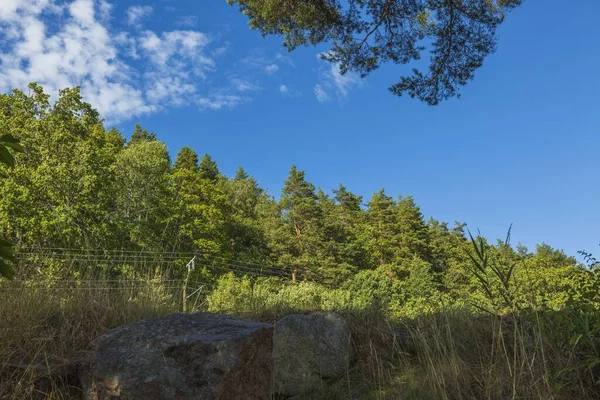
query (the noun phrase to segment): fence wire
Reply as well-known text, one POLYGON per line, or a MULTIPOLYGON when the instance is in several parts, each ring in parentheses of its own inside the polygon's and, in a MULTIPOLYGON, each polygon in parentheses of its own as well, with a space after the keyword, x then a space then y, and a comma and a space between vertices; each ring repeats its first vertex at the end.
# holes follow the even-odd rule
MULTIPOLYGON (((118 291, 163 290, 170 293, 175 297, 187 292, 191 295, 215 289, 218 278, 228 273, 233 273, 237 276, 247 276, 253 278, 271 278, 292 281, 292 268, 234 259, 211 255, 186 252, 171 252, 107 249, 53 248, 23 248, 15 254, 17 262, 15 266, 19 274, 15 281, 0 283, 0 291, 39 290, 96 291, 118 291), (187 264, 194 264, 195 270, 188 273, 187 264)), ((297 276, 309 278, 305 271, 297 270, 297 276)), ((331 287, 321 282, 323 286, 331 287)))

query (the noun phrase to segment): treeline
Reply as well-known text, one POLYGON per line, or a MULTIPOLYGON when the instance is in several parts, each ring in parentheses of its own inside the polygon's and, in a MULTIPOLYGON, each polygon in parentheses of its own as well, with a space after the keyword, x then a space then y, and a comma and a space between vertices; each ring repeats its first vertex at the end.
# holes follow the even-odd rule
MULTIPOLYGON (((2 170, 5 178, 0 180, 0 229, 21 248, 98 249, 117 249, 175 254, 194 253, 207 263, 225 260, 275 267, 289 274, 289 280, 313 281, 337 287, 364 270, 393 282, 401 282, 404 292, 424 297, 442 294, 457 301, 475 285, 468 253, 471 245, 465 234, 465 224, 456 223, 452 226, 432 218, 426 221, 411 196, 394 198, 382 190, 365 199, 341 185, 330 193, 317 189, 296 166, 292 166, 278 201, 269 194, 241 167, 233 178, 221 174, 216 163, 207 153, 201 157, 190 147, 182 148, 172 163, 167 147, 154 134, 138 125, 128 141, 117 129, 106 130, 98 111, 83 101, 77 88, 63 90, 54 104, 40 86, 31 84, 28 94, 17 90, 0 96, 0 131, 9 131, 19 138, 26 151, 18 155, 16 168, 2 170)), ((566 301, 565 280, 582 272, 574 259, 546 245, 539 245, 534 252, 499 244, 489 247, 492 257, 529 266, 526 270, 531 282, 546 294, 556 292, 558 302, 566 301)))

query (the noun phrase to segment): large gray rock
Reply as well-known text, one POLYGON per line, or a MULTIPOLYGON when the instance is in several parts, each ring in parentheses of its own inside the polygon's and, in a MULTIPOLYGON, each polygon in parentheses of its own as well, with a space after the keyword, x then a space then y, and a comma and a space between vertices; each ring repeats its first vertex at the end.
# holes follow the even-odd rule
POLYGON ((191 314, 176 314, 162 318, 151 319, 119 327, 98 338, 92 346, 89 358, 81 365, 79 374, 85 398, 90 400, 119 399, 142 399, 146 400, 163 399, 270 399, 272 379, 272 339, 273 329, 271 325, 228 316, 205 313, 191 314))
POLYGON ((275 380, 275 388, 277 393, 289 396, 294 396, 317 390, 323 385, 323 379, 333 379, 341 377, 346 373, 351 357, 351 344, 350 329, 346 320, 336 313, 324 312, 317 312, 306 315, 290 315, 281 319, 276 323, 273 339, 273 356, 275 380))

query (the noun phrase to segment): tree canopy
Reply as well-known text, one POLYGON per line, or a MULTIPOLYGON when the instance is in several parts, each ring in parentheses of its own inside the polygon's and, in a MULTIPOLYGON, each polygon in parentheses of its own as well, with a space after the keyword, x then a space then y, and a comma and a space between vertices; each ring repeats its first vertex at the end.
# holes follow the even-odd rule
MULTIPOLYGON (((428 299, 443 296, 446 302, 458 304, 478 285, 470 271, 469 242, 462 223, 449 224, 432 218, 426 220, 415 199, 410 196, 392 196, 382 188, 366 201, 343 184, 329 192, 315 186, 304 171, 292 164, 278 198, 270 194, 241 166, 231 178, 220 172, 216 161, 206 153, 199 162, 196 150, 186 146, 179 151, 173 164, 167 146, 155 135, 138 125, 136 139, 128 142, 117 129, 106 130, 99 115, 90 104, 84 103, 78 88, 62 90, 54 104, 38 85, 32 85, 29 95, 17 90, 0 96, 0 129, 12 131, 0 138, 7 149, 26 152, 10 153, 12 168, 0 167, 0 229, 19 251, 26 249, 78 249, 82 251, 112 250, 164 255, 170 260, 178 260, 178 254, 196 254, 196 261, 211 272, 231 262, 245 272, 260 271, 264 266, 295 282, 317 282, 327 286, 371 289, 404 310, 423 310, 431 306, 428 299)), ((502 243, 494 245, 482 238, 482 245, 492 261, 520 262, 515 273, 527 280, 528 290, 518 296, 540 295, 556 306, 565 303, 571 286, 583 281, 582 269, 574 259, 547 245, 540 245, 532 253, 520 245, 515 249, 502 243)), ((19 273, 26 277, 38 274, 65 274, 72 277, 82 273, 69 265, 57 272, 55 264, 35 261, 35 271, 19 268, 19 273)), ((0 254, 4 260, 12 256, 8 242, 0 241, 0 254)), ((134 264, 128 274, 147 274, 146 266, 134 264)), ((2 276, 13 275, 3 263, 2 276)), ((174 273, 182 275, 184 269, 176 269, 174 273)))
POLYGON ((389 88, 391 92, 399 96, 407 94, 434 106, 441 101, 459 95, 459 89, 470 81, 487 56, 494 52, 497 42, 496 31, 508 12, 521 4, 522 0, 281 0, 227 0, 230 5, 237 4, 244 15, 248 16, 251 27, 260 31, 264 35, 279 35, 283 37, 285 47, 290 51, 299 46, 314 45, 325 42, 331 45, 331 49, 321 55, 327 61, 339 63, 341 73, 355 71, 364 77, 385 63, 406 64, 417 61, 429 53, 430 60, 427 70, 414 68, 411 74, 402 76, 399 82, 389 88))

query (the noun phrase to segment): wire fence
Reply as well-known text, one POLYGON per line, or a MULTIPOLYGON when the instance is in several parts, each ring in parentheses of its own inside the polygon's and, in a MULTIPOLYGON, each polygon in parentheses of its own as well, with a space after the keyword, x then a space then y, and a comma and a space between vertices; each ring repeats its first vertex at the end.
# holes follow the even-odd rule
MULTIPOLYGON (((109 295, 127 296, 132 298, 142 296, 164 296, 170 299, 185 311, 188 303, 202 304, 204 300, 217 286, 219 277, 231 273, 239 277, 246 276, 252 278, 275 279, 283 283, 292 281, 292 268, 205 254, 186 252, 137 251, 131 250, 66 248, 25 248, 15 253, 18 276, 16 280, 9 282, 0 282, 0 291, 17 295, 35 290, 50 294, 94 295, 105 293, 109 295)), ((296 270, 296 276, 310 281, 309 275, 300 270, 296 270)), ((320 282, 324 286, 331 286, 320 282)))
POLYGON ((310 280, 311 272, 303 268, 267 264, 213 255, 190 252, 104 249, 62 248, 56 247, 47 248, 29 248, 21 249, 16 255, 18 268, 21 276, 33 276, 40 272, 45 266, 53 263, 61 266, 66 270, 85 272, 86 276, 92 276, 97 279, 108 271, 114 271, 129 266, 139 273, 155 273, 157 269, 166 276, 171 277, 179 275, 180 279, 185 271, 185 266, 190 260, 195 259, 195 265, 214 275, 230 272, 240 275, 248 275, 254 277, 276 277, 284 279, 292 279, 292 274, 294 270, 296 275, 310 280))
POLYGON ((16 255, 18 268, 24 274, 39 272, 43 264, 59 263, 74 270, 78 267, 89 272, 100 272, 124 266, 135 267, 137 272, 153 272, 153 268, 173 274, 185 272, 184 266, 192 259, 196 260, 195 264, 215 273, 226 271, 258 276, 267 276, 290 277, 291 273, 280 267, 205 254, 174 252, 92 249, 60 248, 36 248, 20 250, 16 255))
MULTIPOLYGON (((203 310, 207 307, 209 296, 218 286, 220 277, 231 272, 238 277, 247 276, 254 282, 258 279, 275 279, 274 285, 292 283, 292 268, 199 253, 67 248, 23 248, 15 254, 16 261, 17 279, 10 281, 0 281, 0 292, 13 297, 27 298, 33 294, 52 299, 87 299, 93 301, 122 302, 137 302, 141 304, 166 304, 184 312, 203 310)), ((335 287, 322 282, 315 282, 314 278, 297 268, 295 277, 303 281, 312 281, 328 288, 335 287)), ((251 291, 256 286, 251 283, 251 291)))

